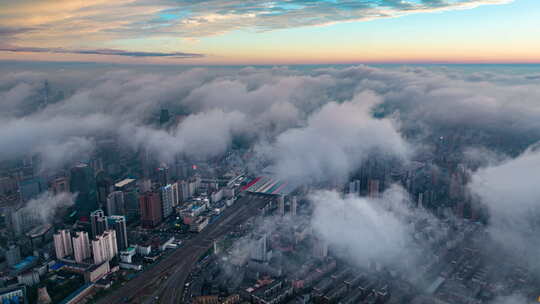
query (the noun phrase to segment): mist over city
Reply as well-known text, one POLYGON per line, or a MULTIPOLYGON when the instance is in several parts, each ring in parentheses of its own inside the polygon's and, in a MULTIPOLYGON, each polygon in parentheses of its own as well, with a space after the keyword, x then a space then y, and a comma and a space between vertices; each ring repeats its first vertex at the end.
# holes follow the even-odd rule
POLYGON ((540 35, 540 4, 533 0, 271 1, 69 1, 0 1, 0 302, 8 304, 88 303, 293 304, 524 304, 540 302, 540 45, 534 37, 540 35))

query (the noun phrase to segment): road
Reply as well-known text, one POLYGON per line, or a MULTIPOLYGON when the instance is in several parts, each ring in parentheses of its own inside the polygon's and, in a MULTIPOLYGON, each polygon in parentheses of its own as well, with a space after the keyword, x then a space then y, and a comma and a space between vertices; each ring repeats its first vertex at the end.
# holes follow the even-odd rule
POLYGON ((182 303, 181 299, 185 282, 191 271, 203 254, 207 252, 212 245, 213 240, 223 236, 235 226, 242 223, 259 212, 259 208, 264 206, 270 198, 253 197, 249 194, 238 199, 234 205, 225 210, 219 218, 200 233, 191 239, 184 241, 183 246, 172 253, 150 269, 143 271, 140 275, 129 281, 118 289, 112 292, 101 299, 96 303, 101 304, 122 303, 125 298, 131 299, 129 303, 142 303, 143 299, 153 298, 157 296, 159 300, 157 303, 169 304, 182 303))

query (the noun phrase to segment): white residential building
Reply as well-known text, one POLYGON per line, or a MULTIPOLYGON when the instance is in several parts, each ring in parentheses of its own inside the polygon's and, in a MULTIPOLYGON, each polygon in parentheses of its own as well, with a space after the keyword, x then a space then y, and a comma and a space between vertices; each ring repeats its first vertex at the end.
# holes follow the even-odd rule
POLYGON ((55 249, 56 257, 60 259, 70 255, 73 253, 73 249, 71 240, 71 236, 69 230, 60 230, 53 236, 54 240, 54 245, 55 249))

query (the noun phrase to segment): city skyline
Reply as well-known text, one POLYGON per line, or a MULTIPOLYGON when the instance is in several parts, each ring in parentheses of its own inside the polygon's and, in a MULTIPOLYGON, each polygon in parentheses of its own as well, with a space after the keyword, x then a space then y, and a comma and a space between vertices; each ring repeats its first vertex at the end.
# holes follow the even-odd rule
POLYGON ((139 0, 116 1, 112 3, 97 0, 80 2, 66 1, 37 1, 28 0, 15 3, 0 2, 0 60, 33 61, 69 61, 148 64, 226 65, 259 64, 343 64, 366 63, 540 63, 540 43, 533 38, 540 34, 538 2, 533 0, 371 1, 206 1, 200 2, 163 0, 150 2, 139 0))

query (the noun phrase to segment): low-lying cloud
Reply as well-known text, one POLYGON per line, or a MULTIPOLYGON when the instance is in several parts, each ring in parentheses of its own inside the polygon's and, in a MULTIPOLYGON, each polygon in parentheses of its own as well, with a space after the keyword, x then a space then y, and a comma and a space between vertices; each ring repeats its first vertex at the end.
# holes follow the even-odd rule
POLYGON ((434 217, 422 210, 411 207, 408 193, 399 186, 393 186, 387 190, 378 198, 361 197, 350 195, 344 197, 336 191, 318 191, 311 194, 309 198, 314 203, 314 212, 311 222, 315 234, 325 240, 338 254, 340 253, 357 265, 367 267, 372 263, 377 263, 384 266, 407 271, 413 268, 419 257, 428 257, 427 247, 422 239, 415 239, 415 224, 426 220, 431 228, 437 228, 437 221, 434 217))
POLYGON ((380 98, 368 91, 355 96, 352 100, 341 103, 331 102, 323 106, 319 111, 314 113, 308 118, 305 126, 288 130, 277 136, 275 142, 269 146, 263 146, 259 148, 263 154, 267 154, 274 164, 272 170, 278 177, 289 181, 293 180, 302 183, 315 183, 325 181, 344 181, 372 152, 386 153, 403 157, 408 154, 408 147, 397 130, 396 122, 389 119, 377 119, 373 117, 372 110, 375 105, 381 102, 380 98))
MULTIPOLYGON (((5 160, 27 153, 45 154, 53 166, 60 165, 63 153, 78 154, 69 151, 93 151, 89 146, 102 137, 112 137, 134 149, 150 149, 157 158, 166 162, 178 153, 208 157, 216 156, 225 151, 239 135, 256 146, 258 154, 274 165, 275 172, 282 177, 315 181, 345 178, 368 153, 374 150, 398 156, 406 155, 410 148, 432 143, 430 139, 443 135, 457 147, 464 147, 467 157, 479 160, 478 151, 494 150, 502 159, 522 153, 529 145, 540 140, 540 109, 537 102, 540 92, 536 81, 525 74, 512 74, 479 72, 474 75, 450 68, 376 68, 365 66, 300 70, 282 67, 268 68, 219 69, 197 68, 180 70, 132 68, 102 70, 87 66, 76 70, 31 71, 27 70, 8 72, 0 76, 0 144, 2 151, 0 159, 5 160), (173 123, 166 130, 155 125, 160 108, 169 109, 173 123)), ((67 154, 66 163, 74 158, 67 154)))
POLYGON ((537 184, 540 179, 540 150, 536 147, 532 147, 516 158, 507 160, 499 164, 483 168, 474 173, 472 180, 469 186, 470 190, 480 198, 482 203, 487 207, 490 217, 488 225, 488 229, 493 239, 501 244, 519 259, 528 258, 529 267, 539 273, 540 265, 537 258, 540 253, 540 244, 538 220, 540 213, 540 189, 537 184))

